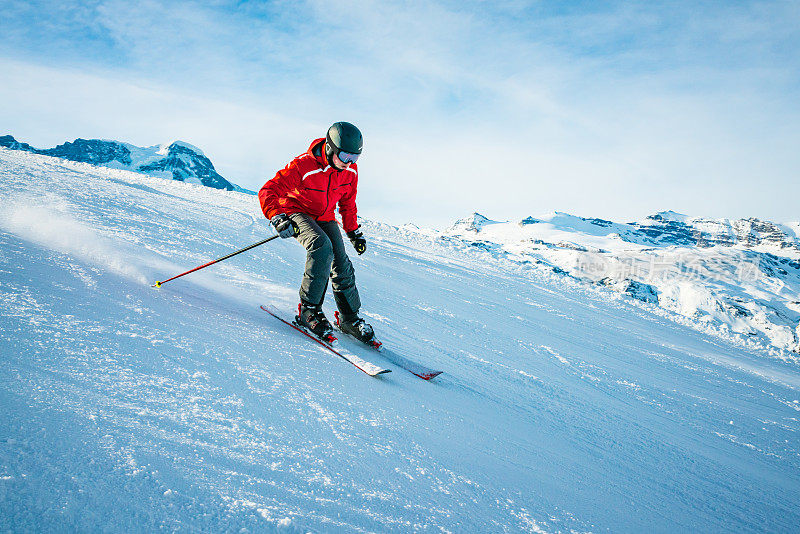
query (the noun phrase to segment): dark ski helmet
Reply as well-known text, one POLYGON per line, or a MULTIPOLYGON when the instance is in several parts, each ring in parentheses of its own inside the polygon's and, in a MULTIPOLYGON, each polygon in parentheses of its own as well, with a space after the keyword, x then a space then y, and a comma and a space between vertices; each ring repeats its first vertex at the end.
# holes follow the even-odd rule
POLYGON ((326 137, 325 152, 329 163, 332 164, 334 154, 338 154, 344 152, 357 155, 362 153, 363 141, 362 134, 358 128, 349 122, 335 122, 328 130, 326 137))

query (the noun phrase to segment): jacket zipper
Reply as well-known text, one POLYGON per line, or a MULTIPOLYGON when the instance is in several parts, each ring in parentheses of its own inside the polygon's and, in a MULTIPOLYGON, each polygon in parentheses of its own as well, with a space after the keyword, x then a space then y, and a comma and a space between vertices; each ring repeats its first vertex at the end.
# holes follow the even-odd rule
POLYGON ((326 195, 326 204, 325 209, 321 215, 319 216, 324 216, 327 212, 330 201, 330 191, 331 177, 330 173, 326 173, 328 176, 328 181, 326 195))

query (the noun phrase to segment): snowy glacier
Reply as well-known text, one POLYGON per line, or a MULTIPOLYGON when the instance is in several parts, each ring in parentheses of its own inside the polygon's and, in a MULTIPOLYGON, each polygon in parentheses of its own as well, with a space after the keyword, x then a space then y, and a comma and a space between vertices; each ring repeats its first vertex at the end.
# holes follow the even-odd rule
MULTIPOLYGON (((800 371, 797 361, 695 329, 613 294, 541 268, 511 263, 473 247, 466 250, 420 232, 363 220, 369 252, 353 257, 366 314, 387 346, 401 354, 445 371, 429 383, 399 369, 371 379, 262 312, 258 304, 269 303, 289 311, 295 306, 305 252, 294 240, 278 240, 154 290, 150 284, 257 241, 273 233, 251 195, 0 148, 0 523, 0 531, 381 532, 791 532, 800 524, 800 371)), ((362 357, 392 368, 373 350, 350 347, 362 357)))

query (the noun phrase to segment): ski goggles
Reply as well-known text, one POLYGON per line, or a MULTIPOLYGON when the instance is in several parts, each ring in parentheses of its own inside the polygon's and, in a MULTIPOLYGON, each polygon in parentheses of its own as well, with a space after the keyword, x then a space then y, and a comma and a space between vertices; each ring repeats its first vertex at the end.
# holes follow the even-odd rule
POLYGON ((350 153, 342 151, 337 152, 337 156, 342 162, 346 164, 351 163, 355 163, 359 157, 359 154, 350 153))

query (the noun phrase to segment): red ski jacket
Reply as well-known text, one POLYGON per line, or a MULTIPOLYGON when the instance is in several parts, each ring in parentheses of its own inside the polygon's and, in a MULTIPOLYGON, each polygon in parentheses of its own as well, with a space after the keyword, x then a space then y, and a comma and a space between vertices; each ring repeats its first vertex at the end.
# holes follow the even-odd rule
POLYGON ((268 219, 278 214, 306 213, 319 221, 335 221, 335 209, 338 202, 343 229, 347 232, 358 229, 356 199, 358 175, 357 164, 351 164, 347 169, 340 171, 328 163, 324 151, 324 138, 313 140, 307 152, 296 157, 261 188, 258 195, 262 211, 268 219))

